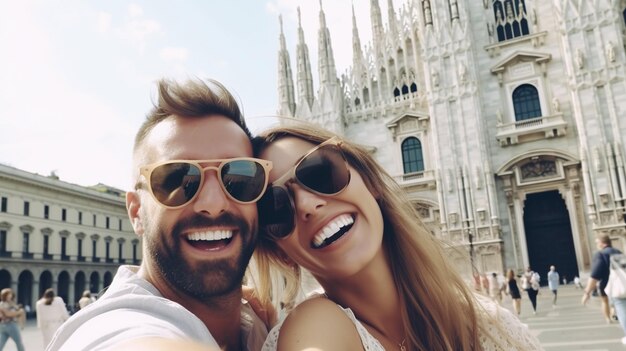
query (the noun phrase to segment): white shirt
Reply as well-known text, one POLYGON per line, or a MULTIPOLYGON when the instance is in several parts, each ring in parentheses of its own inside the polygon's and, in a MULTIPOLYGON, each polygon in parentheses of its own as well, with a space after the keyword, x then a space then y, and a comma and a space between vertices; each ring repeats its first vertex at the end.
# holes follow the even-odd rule
MULTIPOLYGON (((74 315, 58 330, 46 351, 61 350, 75 351, 84 350, 102 350, 113 346, 121 342, 142 337, 154 336, 165 338, 192 340, 219 348, 217 343, 203 322, 192 313, 179 304, 163 297, 154 286, 137 275, 138 266, 120 266, 111 285, 102 297, 74 315)), ((258 350, 267 334, 267 330, 262 322, 247 303, 243 300, 242 313, 242 336, 249 350, 258 350)))

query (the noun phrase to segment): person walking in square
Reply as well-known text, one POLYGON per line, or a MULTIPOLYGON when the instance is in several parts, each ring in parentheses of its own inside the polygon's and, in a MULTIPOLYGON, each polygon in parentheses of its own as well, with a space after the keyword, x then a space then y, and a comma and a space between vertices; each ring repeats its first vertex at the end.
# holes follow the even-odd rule
POLYGON ((509 269, 507 273, 507 293, 511 296, 514 310, 517 316, 519 316, 521 311, 521 294, 519 289, 517 280, 513 269, 509 269))
MULTIPOLYGON (((591 275, 584 290, 581 302, 584 306, 589 299, 592 292, 597 289, 602 305, 602 311, 607 324, 612 323, 610 312, 610 302, 612 303, 619 322, 626 335, 626 299, 620 298, 613 298, 611 302, 605 291, 606 286, 608 282, 610 273, 610 256, 621 254, 621 251, 612 247, 611 239, 608 234, 603 233, 597 235, 595 241, 597 247, 599 251, 595 253, 592 260, 591 275)), ((621 341, 626 345, 626 337, 623 337, 621 341)))
POLYGON ((530 268, 532 267, 528 267, 522 278, 522 288, 527 292, 528 296, 533 308, 533 314, 536 314, 537 301, 537 297, 539 290, 539 275, 530 268))
POLYGON ((18 321, 25 318, 25 310, 14 302, 15 295, 12 289, 8 288, 0 290, 0 350, 3 350, 5 345, 9 338, 13 339, 16 345, 18 351, 24 351, 24 346, 18 321))
POLYGON ((43 337, 43 343, 44 349, 48 345, 57 329, 70 317, 64 301, 61 296, 55 296, 55 291, 51 288, 45 289, 45 291, 41 299, 37 301, 36 305, 37 321, 37 326, 41 330, 43 337))
POLYGON ((556 307, 557 299, 557 293, 559 285, 559 275, 554 265, 550 265, 550 270, 547 275, 549 288, 551 291, 553 295, 553 302, 552 304, 553 308, 556 307))

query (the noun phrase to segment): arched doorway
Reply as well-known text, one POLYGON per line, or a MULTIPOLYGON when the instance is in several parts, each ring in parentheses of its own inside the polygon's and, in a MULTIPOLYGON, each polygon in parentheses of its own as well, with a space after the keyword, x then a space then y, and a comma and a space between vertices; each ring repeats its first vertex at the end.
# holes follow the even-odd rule
POLYGON ((96 293, 99 292, 100 282, 100 276, 98 272, 92 272, 91 276, 90 274, 90 279, 89 288, 92 293, 96 293))
POLYGON ((529 263, 532 269, 541 275, 541 285, 547 285, 547 275, 550 265, 555 265, 561 279, 565 278, 569 281, 579 274, 576 257, 569 214, 564 201, 557 190, 528 194, 524 206, 524 223, 529 263))
POLYGON ((25 306, 27 305, 32 307, 33 296, 33 292, 32 290, 34 278, 32 273, 26 269, 19 275, 18 280, 17 302, 25 306))
POLYGON ((46 270, 47 271, 42 272, 39 279, 39 297, 42 297, 45 290, 52 287, 53 281, 52 274, 50 271, 46 270))
POLYGON ((57 295, 61 297, 62 297, 66 304, 71 305, 71 303, 69 300, 70 278, 69 274, 67 271, 63 271, 59 274, 58 279, 58 288, 57 295))
POLYGON ((10 288, 11 286, 11 275, 7 270, 3 269, 1 270, 0 271, 0 289, 5 288, 10 288))
POLYGON ((110 272, 106 271, 104 275, 103 285, 103 289, 107 289, 108 287, 111 283, 113 278, 113 276, 110 272))
POLYGON ((74 281, 74 301, 72 301, 72 305, 76 303, 81 298, 82 294, 86 287, 86 279, 85 274, 81 271, 80 271, 76 273, 74 281))

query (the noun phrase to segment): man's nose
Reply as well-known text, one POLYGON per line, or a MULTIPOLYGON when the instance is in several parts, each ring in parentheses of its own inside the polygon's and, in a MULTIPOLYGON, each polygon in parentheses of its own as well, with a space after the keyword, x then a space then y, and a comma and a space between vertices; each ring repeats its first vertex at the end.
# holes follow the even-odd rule
POLYGON ((230 199, 221 185, 221 182, 215 171, 211 170, 207 170, 204 177, 204 182, 199 190, 198 195, 193 204, 195 212, 204 213, 213 217, 217 217, 228 209, 230 203, 230 199))

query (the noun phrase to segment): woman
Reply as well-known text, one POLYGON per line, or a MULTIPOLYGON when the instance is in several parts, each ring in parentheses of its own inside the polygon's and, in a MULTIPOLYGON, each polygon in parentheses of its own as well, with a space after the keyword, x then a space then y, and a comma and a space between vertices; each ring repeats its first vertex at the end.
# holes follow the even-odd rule
POLYGON ((24 346, 21 335, 20 328, 18 325, 18 320, 26 318, 24 309, 17 305, 14 300, 15 296, 11 288, 5 288, 0 291, 0 339, 0 350, 3 350, 6 343, 9 338, 13 339, 16 345, 18 351, 24 351, 24 346))
POLYGON ((533 271, 531 267, 527 267, 527 269, 523 277, 522 287, 527 293, 529 299, 533 308, 533 314, 536 314, 537 304, 537 297, 539 290, 539 278, 538 274, 533 271))
POLYGON ((91 296, 91 292, 88 290, 84 290, 84 291, 81 298, 78 302, 79 307, 80 311, 93 302, 95 302, 95 299, 91 296))
POLYGON ((474 296, 449 263, 438 240, 417 221, 418 215, 391 177, 375 162, 366 149, 335 138, 330 133, 312 126, 303 125, 270 130, 257 140, 255 145, 260 156, 275 163, 269 179, 273 183, 259 204, 259 244, 255 253, 258 272, 258 290, 262 301, 269 301, 271 293, 271 268, 278 267, 285 275, 289 296, 295 296, 301 266, 312 273, 324 289, 325 295, 309 299, 295 307, 285 320, 273 329, 264 346, 265 350, 323 349, 414 350, 532 350, 541 349, 536 339, 507 311, 500 308, 486 298, 474 296))
POLYGON ((42 298, 36 302, 37 324, 42 331, 44 348, 50 343, 55 332, 69 317, 64 301, 61 297, 55 296, 55 291, 50 288, 45 290, 42 298))
POLYGON ((511 296, 513 304, 513 308, 517 316, 519 316, 521 311, 521 295, 515 274, 513 270, 509 269, 507 273, 507 293, 511 296))

